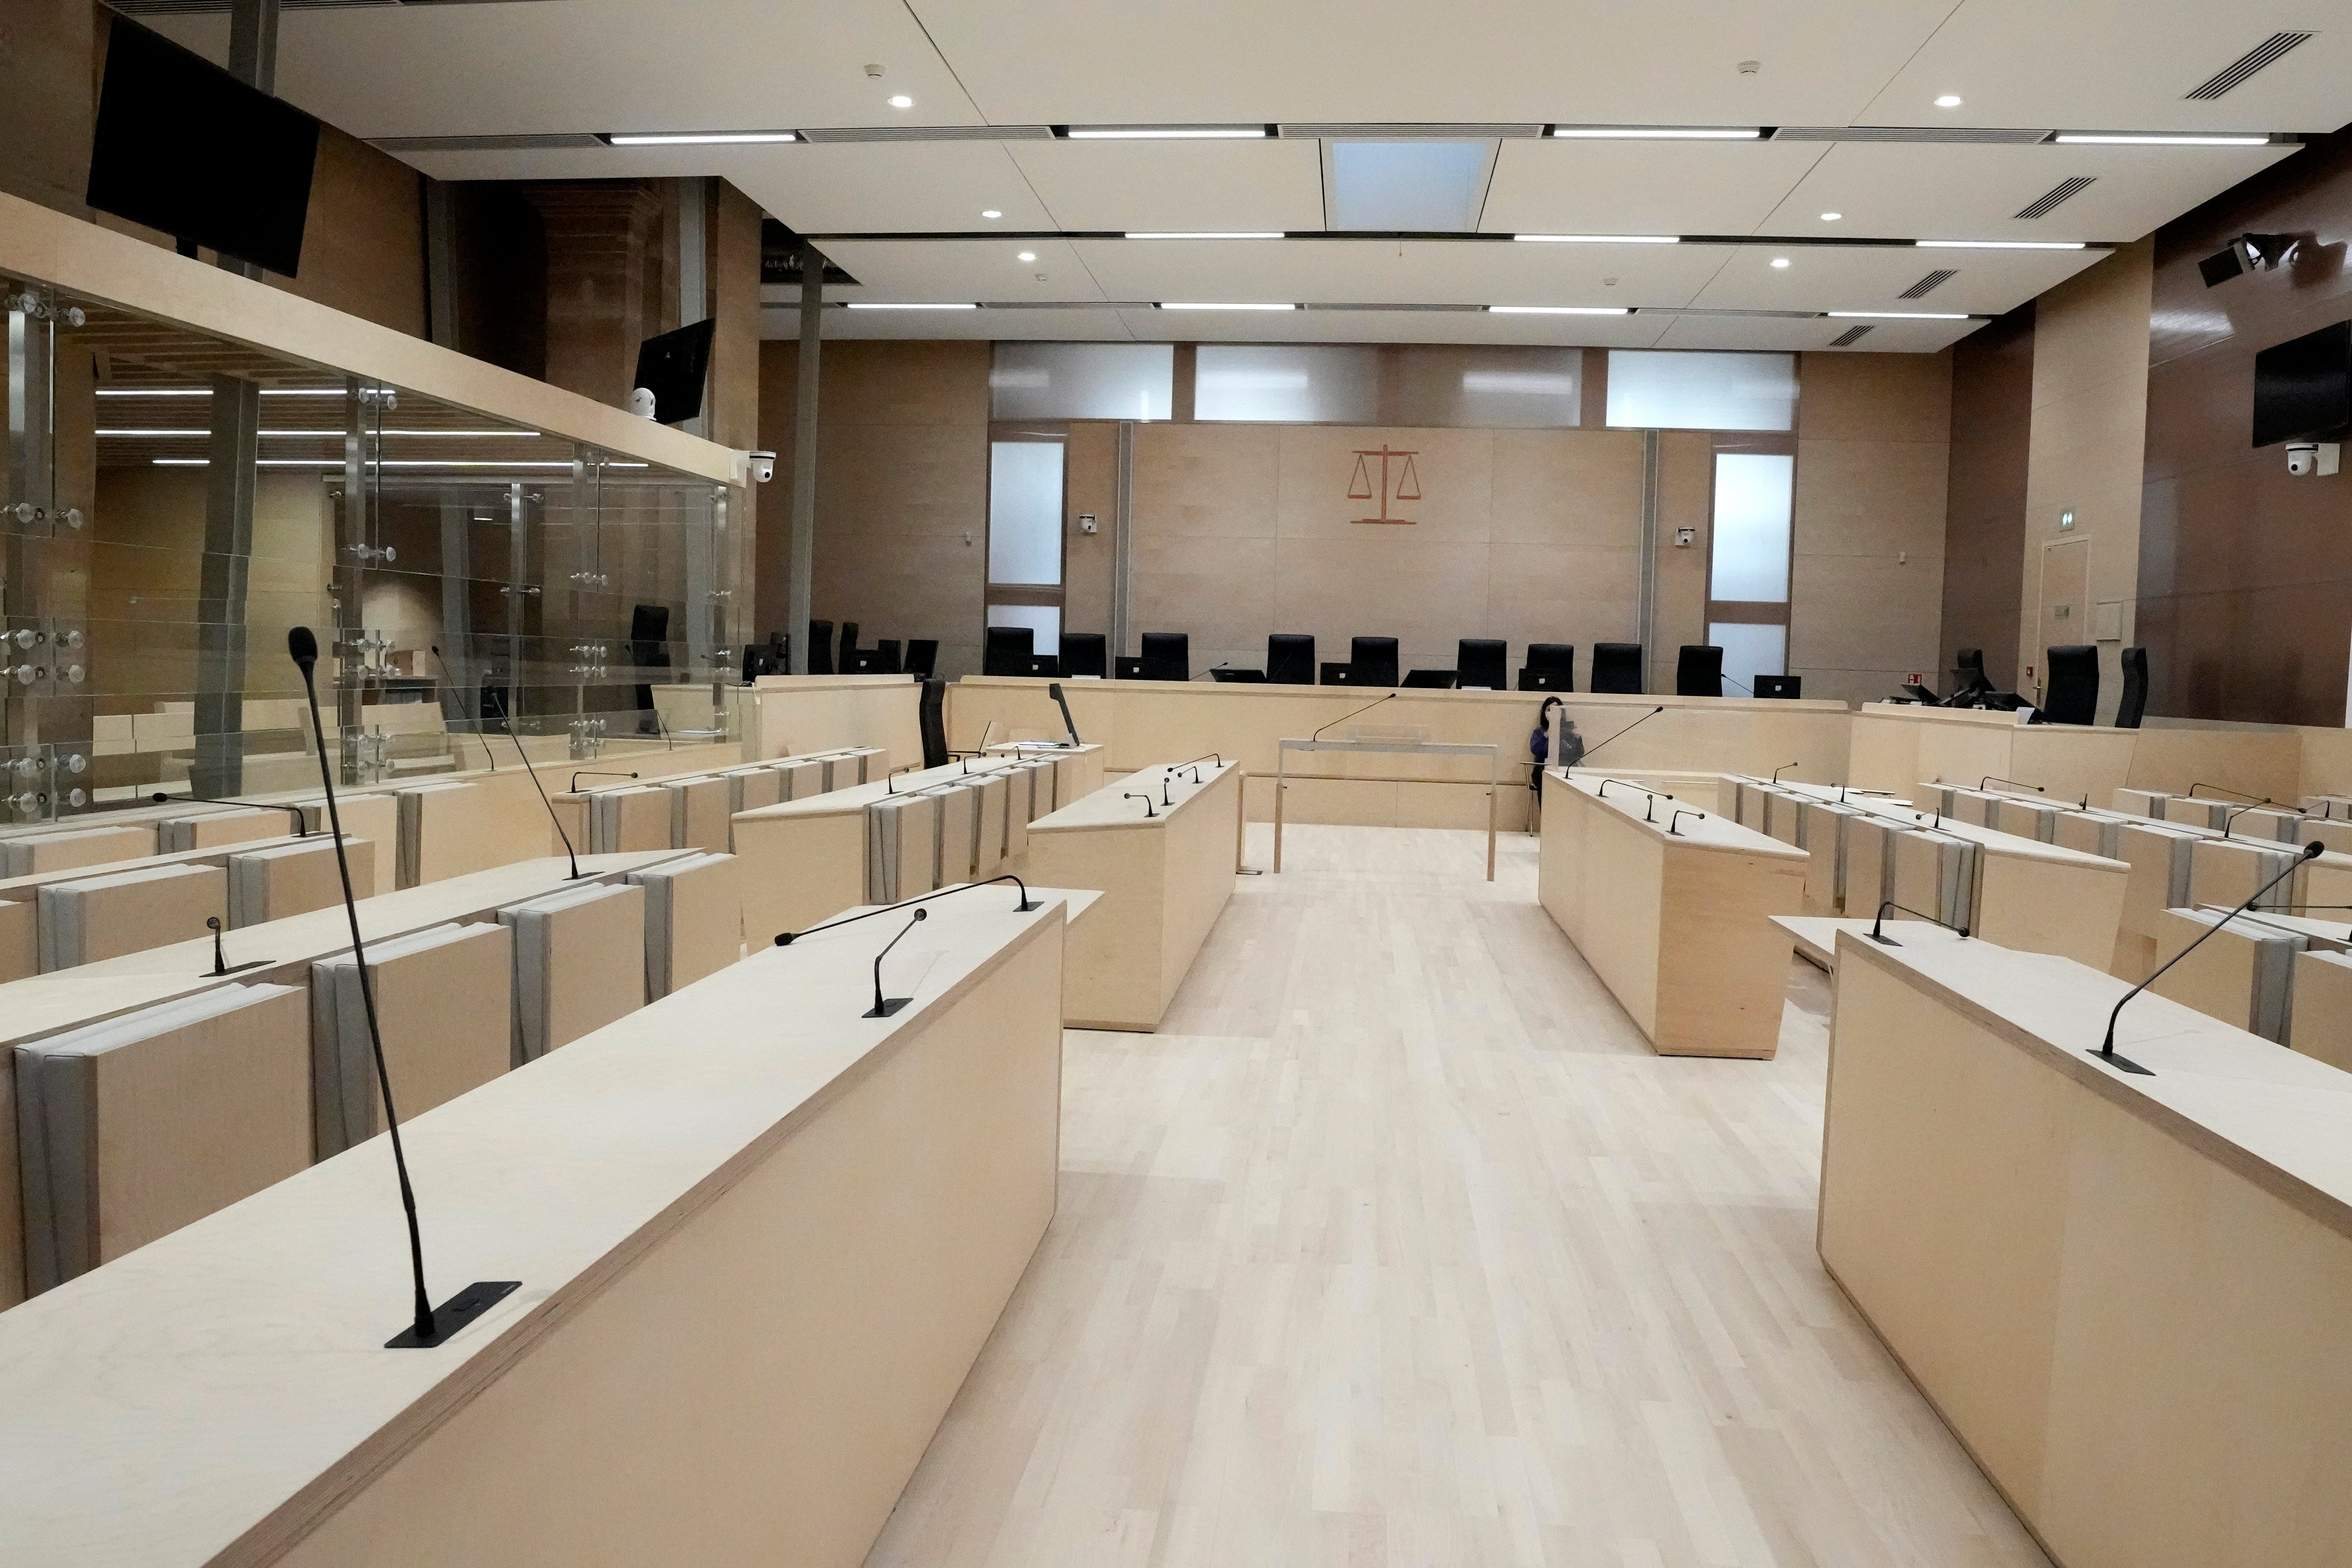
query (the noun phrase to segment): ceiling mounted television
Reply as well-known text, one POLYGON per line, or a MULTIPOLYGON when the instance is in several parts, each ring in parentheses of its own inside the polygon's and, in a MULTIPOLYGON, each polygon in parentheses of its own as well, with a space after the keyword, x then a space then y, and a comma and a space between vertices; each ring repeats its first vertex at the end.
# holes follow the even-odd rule
POLYGON ((2256 353, 2252 445, 2258 448, 2284 441, 2336 441, 2352 426, 2352 321, 2336 323, 2256 353))
POLYGON ((184 246, 199 245, 289 278, 298 273, 320 130, 319 121, 147 29, 117 16, 110 28, 86 199, 90 206, 172 236, 184 246))
POLYGON ((715 320, 707 319, 644 341, 640 347, 634 385, 653 391, 656 400, 655 421, 667 426, 695 419, 702 411, 706 381, 715 331, 715 320))

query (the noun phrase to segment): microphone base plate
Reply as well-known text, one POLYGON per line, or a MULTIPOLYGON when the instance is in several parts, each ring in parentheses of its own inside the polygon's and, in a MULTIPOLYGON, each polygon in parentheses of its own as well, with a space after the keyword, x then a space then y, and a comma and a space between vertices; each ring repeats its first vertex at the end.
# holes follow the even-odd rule
POLYGON ((892 1016, 910 1004, 913 997, 893 997, 883 1000, 878 1007, 867 1010, 860 1016, 865 1018, 877 1018, 892 1016))
POLYGON ((414 1323, 385 1343, 386 1349, 433 1348, 446 1342, 498 1302, 519 1289, 520 1281, 477 1281, 462 1289, 436 1309, 434 1315, 435 1332, 431 1338, 420 1338, 414 1323))
POLYGON ((2118 1054, 2112 1054, 2098 1048, 2090 1048, 2084 1053, 2109 1066, 2127 1073, 2142 1076, 2155 1076, 2154 1071, 2118 1054))
POLYGON ((231 975, 259 968, 268 967, 275 961, 255 960, 235 965, 216 967, 213 970, 203 972, 204 977, 219 977, 231 975))

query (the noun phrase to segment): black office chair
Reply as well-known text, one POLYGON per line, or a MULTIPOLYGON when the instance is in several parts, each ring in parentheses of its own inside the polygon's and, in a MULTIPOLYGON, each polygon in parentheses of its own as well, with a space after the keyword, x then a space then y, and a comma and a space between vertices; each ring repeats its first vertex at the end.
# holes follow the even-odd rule
POLYGON ((1643 671, 1643 647, 1639 643, 1601 642, 1594 644, 1591 691, 1597 693, 1641 693, 1645 686, 1643 671))
POLYGON ((1455 686, 1461 688, 1482 688, 1497 691, 1507 689, 1507 644, 1502 640, 1487 638, 1464 638, 1458 642, 1455 686))
POLYGON ((2115 721, 2116 727, 2137 729, 2140 727, 2145 711, 2148 687, 2147 650, 2143 647, 2125 647, 2120 652, 2123 684, 2118 711, 2115 721))
POLYGON ((1265 679, 1272 683, 1316 685, 1315 639, 1312 636, 1297 634, 1274 634, 1268 637, 1265 679))
POLYGON ((1188 633, 1147 633, 1141 635, 1142 679, 1182 681, 1190 679, 1188 633))
POLYGON ((859 672, 860 668, 857 654, 858 623, 844 622, 841 626, 838 659, 838 668, 841 673, 859 672))
POLYGON ((1528 646, 1528 664, 1519 672, 1518 689, 1554 692, 1573 691, 1575 645, 1538 643, 1528 646))
POLYGON ((1060 658, 1063 675, 1074 678, 1106 677, 1108 658, 1107 638, 1103 634, 1065 632, 1061 638, 1060 658))
POLYGON ((1351 640, 1350 666, 1351 673, 1349 683, 1375 687, 1396 687, 1399 683, 1398 638, 1358 637, 1351 640))
POLYGON ((1992 689, 1992 685, 1986 673, 1982 648, 1963 648, 1955 652, 1956 678, 1953 700, 1992 689))
POLYGON ((1723 695, 1722 648, 1709 645, 1683 645, 1678 653, 1675 695, 1688 697, 1719 697, 1723 695))
POLYGON ((1407 689, 1452 689, 1456 685, 1457 672, 1444 669, 1414 669, 1405 673, 1401 686, 1407 689))
POLYGON ((925 679, 922 683, 919 707, 919 724, 925 768, 943 767, 950 760, 944 724, 943 705, 946 682, 939 679, 925 679))
POLYGON ((2095 723, 2099 685, 2097 650, 2095 645, 2068 645, 2047 649, 2048 668, 2041 715, 2047 722, 2088 725, 2095 723))
POLYGON ((929 679, 935 674, 939 646, 937 639, 911 639, 907 643, 906 660, 906 672, 929 679))
POLYGON ((808 674, 835 674, 832 644, 834 626, 829 620, 812 619, 809 623, 809 653, 808 674))
POLYGON ((1025 626, 991 626, 986 629, 982 674, 990 676, 1023 677, 1031 674, 1034 655, 1034 629, 1025 626))
POLYGON ((901 645, 897 639, 878 639, 874 648, 871 668, 875 673, 896 674, 904 673, 901 663, 901 645))
POLYGON ((743 650, 742 671, 742 683, 748 687, 760 677, 787 673, 789 663, 780 663, 778 658, 780 650, 769 643, 747 644, 743 650))

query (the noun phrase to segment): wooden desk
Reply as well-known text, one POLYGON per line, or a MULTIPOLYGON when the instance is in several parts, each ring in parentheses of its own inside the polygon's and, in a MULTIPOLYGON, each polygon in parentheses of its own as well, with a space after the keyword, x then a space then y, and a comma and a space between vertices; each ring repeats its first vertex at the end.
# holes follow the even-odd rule
POLYGON ((840 748, 872 747, 885 752, 877 772, 921 761, 923 754, 919 723, 920 679, 908 675, 761 676, 740 698, 743 761, 751 762, 840 748))
POLYGON ((1072 931, 1066 983, 1066 1021, 1072 1027, 1153 1031, 1231 897, 1238 870, 1243 804, 1242 770, 1230 763, 1198 764, 1200 783, 1193 784, 1192 769, 1147 768, 1030 824, 1028 875, 1055 887, 1097 889, 1105 894, 1097 910, 1072 931), (1150 816, 1129 793, 1145 795, 1158 814, 1150 816))
POLYGON ((946 900, 891 956, 902 974, 922 966, 911 1006, 869 1021, 871 961, 903 922, 867 921, 759 954, 405 1124, 436 1298, 478 1278, 522 1285, 444 1347, 409 1352, 378 1348, 407 1321, 409 1282, 386 1140, 373 1140, 142 1249, 135 1266, 99 1269, 0 1316, 0 1553, 47 1568, 498 1563, 792 1563, 856 1568, 887 1518, 1053 1216, 1057 1173, 1065 900, 1049 889, 1025 916, 1003 900, 946 900))
POLYGON ((2352 1548, 2352 1076, 2145 994, 2124 1011, 2116 1046, 2156 1076, 2127 1076, 2090 1058, 2126 983, 2069 961, 1906 928, 1900 950, 1839 934, 1818 1234, 1822 1262, 2011 1504, 2064 1568, 2341 1568, 2352 1548))
POLYGON ((2129 781, 2140 731, 2106 727, 2019 723, 2016 713, 1875 702, 1864 704, 1853 717, 1851 765, 1846 781, 1855 785, 1908 793, 1915 781, 1930 778, 1975 786, 1986 774, 2042 787, 2051 796, 2105 801, 2129 781))
POLYGON ((1803 899, 1806 855, 1717 815, 1684 814, 1675 833, 1672 803, 1655 802, 1654 821, 1644 820, 1647 799, 1640 791, 1584 779, 1553 769, 1544 774, 1546 821, 1538 869, 1538 900, 1660 1054, 1768 1058, 1776 1053, 1791 941, 1769 917, 1799 913, 1803 899))
POLYGON ((1496 747, 1487 743, 1449 743, 1401 740, 1328 740, 1284 738, 1278 742, 1274 817, 1273 871, 1281 872, 1286 800, 1289 785, 1287 769, 1293 752, 1333 753, 1344 758, 1396 754, 1445 757, 1486 757, 1488 763, 1486 879, 1495 879, 1496 817, 1501 784, 1496 747))

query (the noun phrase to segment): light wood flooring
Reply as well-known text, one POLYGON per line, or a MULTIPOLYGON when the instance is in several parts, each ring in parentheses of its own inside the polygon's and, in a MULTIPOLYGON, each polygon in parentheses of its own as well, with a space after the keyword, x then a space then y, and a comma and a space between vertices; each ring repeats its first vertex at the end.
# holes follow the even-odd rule
MULTIPOLYGON (((2043 1564, 2044 1557, 1824 1274, 1813 1250, 1828 985, 1798 964, 1780 1056, 1770 1062, 1658 1059, 1535 901, 1535 840, 1507 837, 1496 884, 1482 880, 1483 834, 1305 826, 1286 834, 1286 873, 1245 878, 1157 1035, 1069 1033, 1059 1216, 871 1556, 868 1568, 1544 1564, 1646 1568, 2043 1564)), ((1269 830, 1251 828, 1249 865, 1271 865, 1269 830)))

